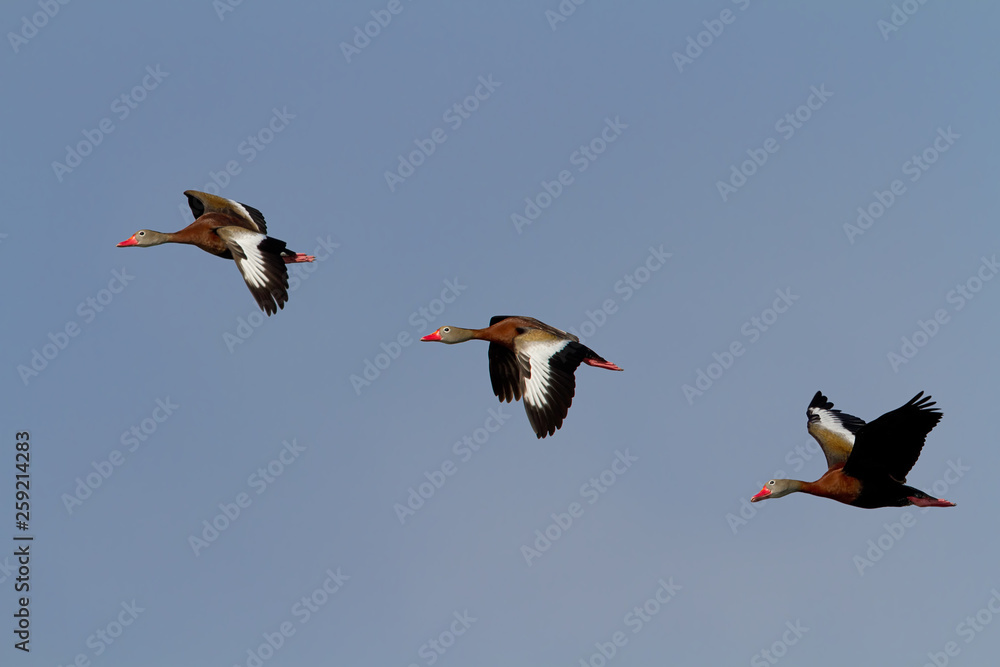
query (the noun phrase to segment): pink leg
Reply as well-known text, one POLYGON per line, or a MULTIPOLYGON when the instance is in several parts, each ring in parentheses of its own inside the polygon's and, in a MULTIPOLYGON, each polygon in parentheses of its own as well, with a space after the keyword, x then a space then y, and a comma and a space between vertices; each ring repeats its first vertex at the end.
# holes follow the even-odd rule
POLYGON ((283 256, 283 259, 286 264, 297 263, 313 262, 316 258, 314 256, 308 255, 301 253, 297 253, 293 256, 283 256))
POLYGON ((908 499, 912 505, 920 507, 954 507, 955 503, 942 499, 929 499, 910 496, 908 499))
POLYGON ((623 369, 619 367, 615 364, 611 362, 590 358, 586 358, 582 361, 587 364, 595 367, 618 371, 623 371, 623 369))

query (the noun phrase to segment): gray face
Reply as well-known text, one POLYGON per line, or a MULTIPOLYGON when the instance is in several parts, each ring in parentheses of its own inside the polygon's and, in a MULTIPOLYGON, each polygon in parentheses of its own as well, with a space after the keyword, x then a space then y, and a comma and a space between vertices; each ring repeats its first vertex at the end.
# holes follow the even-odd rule
POLYGON ((793 491, 790 480, 780 479, 772 479, 765 484, 761 492, 752 498, 752 502, 758 502, 763 500, 783 497, 793 491), (771 493, 762 495, 765 490, 771 493))
POLYGON ((468 339, 467 330, 462 329, 448 325, 449 326, 442 326, 433 333, 420 339, 452 344, 462 342, 468 339))
POLYGON ((423 337, 421 340, 428 341, 442 342, 448 344, 461 343, 472 339, 474 335, 474 331, 449 325, 445 325, 440 327, 433 333, 423 337))
POLYGON ((127 247, 131 246, 138 247, 146 247, 161 244, 164 239, 164 234, 147 229, 143 229, 138 231, 131 237, 127 240, 118 244, 118 247, 127 247))

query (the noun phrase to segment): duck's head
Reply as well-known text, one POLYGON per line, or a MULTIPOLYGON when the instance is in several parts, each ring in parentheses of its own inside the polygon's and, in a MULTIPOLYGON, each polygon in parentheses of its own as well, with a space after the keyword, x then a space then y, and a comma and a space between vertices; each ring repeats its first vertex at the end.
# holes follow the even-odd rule
POLYGON ((464 342, 472 338, 472 331, 448 325, 439 328, 432 333, 422 337, 420 341, 434 341, 449 344, 464 342))
POLYGON ((116 247, 132 247, 130 246, 145 247, 157 245, 167 242, 166 235, 162 233, 147 229, 143 229, 138 231, 125 241, 118 243, 116 247))
POLYGON ((798 485, 794 480, 784 479, 773 479, 768 481, 758 493, 751 498, 751 502, 758 502, 766 499, 779 498, 799 490, 798 485))

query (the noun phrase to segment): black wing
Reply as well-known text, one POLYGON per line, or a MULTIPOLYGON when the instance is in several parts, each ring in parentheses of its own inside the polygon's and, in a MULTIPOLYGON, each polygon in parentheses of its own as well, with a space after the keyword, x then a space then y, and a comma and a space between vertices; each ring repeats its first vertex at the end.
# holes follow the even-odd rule
POLYGON ((530 423, 538 438, 553 434, 561 427, 571 405, 575 392, 575 371, 584 359, 592 355, 592 350, 574 341, 539 341, 520 344, 517 360, 521 368, 520 380, 524 406, 530 423))
POLYGON ((924 397, 921 391, 904 406, 885 414, 860 428, 857 433, 854 448, 843 469, 844 473, 860 479, 888 477, 897 482, 904 483, 907 475, 919 457, 927 435, 943 416, 929 396, 924 397))
POLYGON ((287 269, 281 256, 285 249, 285 242, 235 226, 216 228, 216 233, 225 241, 247 285, 259 306, 269 316, 282 309, 288 298, 287 290, 288 286, 287 269))
POLYGON ((263 214, 257 209, 245 204, 207 193, 190 190, 184 192, 188 200, 189 206, 196 220, 207 212, 222 213, 235 216, 249 222, 252 226, 256 226, 256 231, 266 235, 267 231, 266 224, 263 214))
POLYGON ((520 370, 514 353, 503 345, 491 342, 488 351, 490 376, 494 393, 503 403, 521 399, 520 380, 520 370))

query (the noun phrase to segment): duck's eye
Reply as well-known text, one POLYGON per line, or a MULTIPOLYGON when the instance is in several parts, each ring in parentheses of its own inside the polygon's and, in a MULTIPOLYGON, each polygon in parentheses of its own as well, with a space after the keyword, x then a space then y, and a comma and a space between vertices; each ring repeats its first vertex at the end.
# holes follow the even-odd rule
POLYGON ((145 234, 145 232, 143 231, 141 231, 137 234, 140 236, 144 236, 145 234))
POLYGON ((770 480, 767 484, 773 486, 775 484, 775 480, 770 480))
POLYGON ((450 327, 443 327, 442 329, 442 333, 446 333, 450 332, 450 327))

